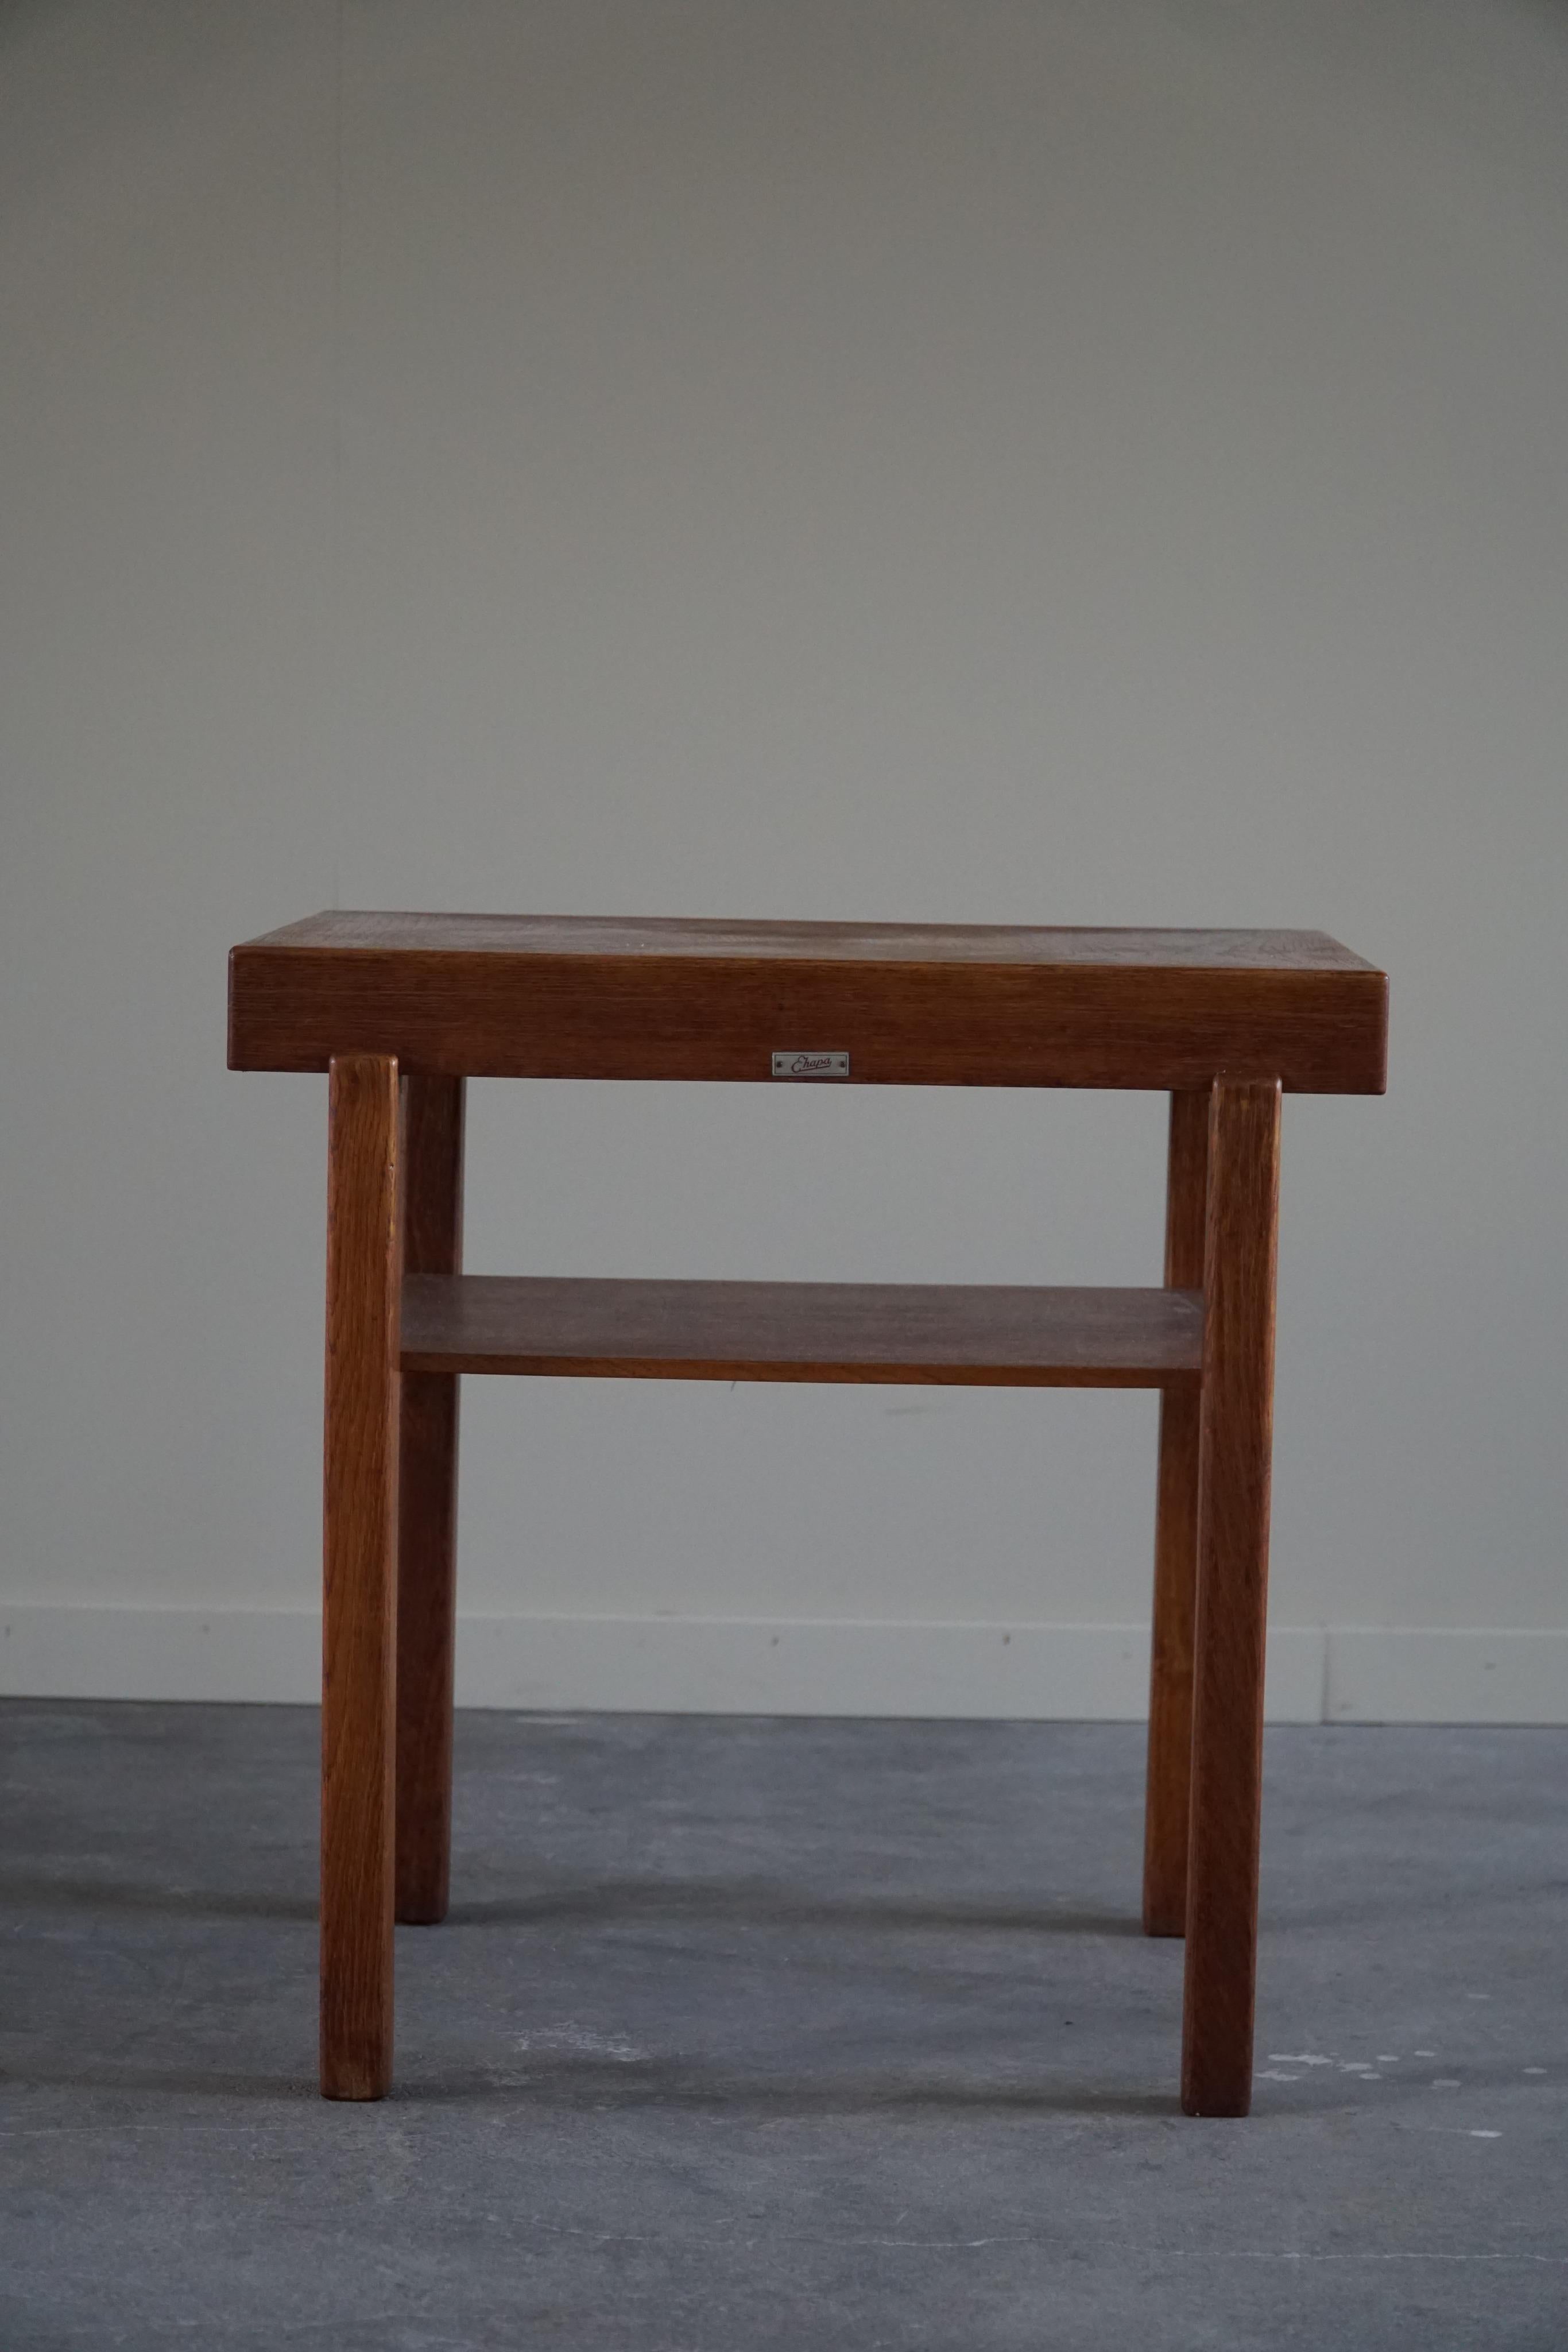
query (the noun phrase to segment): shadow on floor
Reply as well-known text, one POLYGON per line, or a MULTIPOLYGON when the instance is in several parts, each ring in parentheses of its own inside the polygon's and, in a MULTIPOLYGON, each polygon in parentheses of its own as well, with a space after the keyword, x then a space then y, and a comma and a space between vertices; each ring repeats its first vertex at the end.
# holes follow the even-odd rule
MULTIPOLYGON (((397 2080, 386 2105, 508 2105, 520 2109, 609 2111, 654 2108, 788 2119, 917 2110, 996 2115, 1176 2116, 1179 2111, 1176 2095, 1104 2089, 1082 2083, 968 2081, 897 2072, 819 2076, 755 2076, 685 2063, 552 2056, 512 2070, 460 2069, 423 2078, 412 2074, 397 2080)), ((110 2063, 69 2071, 13 2066, 8 2077, 15 2087, 260 2103, 316 2099, 316 2082, 297 2074, 246 2074, 220 2069, 141 2067, 110 2063)))
POLYGON ((26 1908, 80 1910, 117 1915, 141 1914, 202 1919, 265 1920, 314 1922, 319 1914, 315 1894, 281 1893, 270 1895, 246 1890, 229 1891, 128 1881, 49 1875, 23 1876, 7 1874, 0 1878, 0 1902, 14 1914, 26 1908))
POLYGON ((977 1931, 1142 1937, 1141 1923, 1124 1914, 936 1895, 928 1899, 869 1895, 821 1895, 768 1880, 727 1877, 721 1881, 580 1880, 518 1895, 454 1901, 445 1925, 455 1927, 504 1926, 593 1926, 657 1918, 695 1924, 809 1928, 881 1929, 944 1932, 977 1931))
MULTIPOLYGON (((447 1929, 612 1925, 657 1919, 701 1925, 945 1932, 974 1931, 1134 1937, 1143 1935, 1139 1920, 1123 1914, 963 1899, 817 1895, 768 1881, 583 1880, 528 1893, 454 1903, 443 1925, 447 1929)), ((252 1893, 53 1875, 0 1877, 0 1901, 13 1911, 34 1908, 224 1919, 314 1922, 319 1916, 316 1895, 252 1893)))

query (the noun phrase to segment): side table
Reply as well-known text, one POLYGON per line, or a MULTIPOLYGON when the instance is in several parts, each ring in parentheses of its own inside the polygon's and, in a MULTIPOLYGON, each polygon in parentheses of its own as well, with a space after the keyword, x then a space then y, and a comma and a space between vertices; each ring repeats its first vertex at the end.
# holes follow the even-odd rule
POLYGON ((1181 2104, 1189 2115, 1244 2116, 1251 2095, 1281 1092, 1381 1093, 1385 1086, 1387 980, 1321 932, 863 926, 330 911, 234 948, 230 961, 229 1066, 329 1073, 320 2064, 326 2096, 377 2099, 392 2082, 393 1921, 437 1922, 446 1911, 450 1832, 458 1375, 471 1371, 653 1378, 1158 1388, 1161 1402, 1144 1899, 1146 1931, 1186 1937, 1181 2104), (1072 1288, 481 1277, 460 1272, 465 1080, 467 1076, 1159 1089, 1171 1095, 1164 1286, 1072 1288))

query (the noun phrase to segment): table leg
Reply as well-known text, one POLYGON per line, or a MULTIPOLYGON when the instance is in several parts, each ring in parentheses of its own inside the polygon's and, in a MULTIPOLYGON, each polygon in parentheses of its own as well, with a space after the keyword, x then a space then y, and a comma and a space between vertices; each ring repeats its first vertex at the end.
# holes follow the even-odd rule
MULTIPOLYGON (((402 1385, 397 1645, 396 1917, 402 1922, 429 1924, 442 1920, 448 1906, 453 1738, 458 1381, 455 1375, 411 1371, 402 1385)), ((465 1087, 462 1077, 410 1077, 404 1081, 403 1166, 404 1266, 409 1273, 455 1275, 461 1267, 465 1087)))
POLYGON ((399 1296, 398 1068, 389 1056, 350 1055, 330 1062, 326 1376, 322 1750, 320 2081, 325 2096, 351 2099, 380 2098, 389 2087, 392 2068, 399 1296))
MULTIPOLYGON (((1194 1610, 1196 1591, 1200 1403, 1198 1383, 1189 1381, 1161 1391, 1150 1705, 1147 1759, 1143 1918, 1146 1934, 1179 1937, 1185 1931, 1190 1792, 1194 1610)), ((1173 1093, 1170 1102, 1165 1275, 1166 1287, 1197 1289, 1203 1286, 1209 1103, 1207 1090, 1173 1093)))
POLYGON ((1201 1420, 1191 1836, 1186 1918, 1182 2105, 1191 2115, 1244 2116, 1251 2103, 1281 1106, 1280 1085, 1221 1081, 1213 1089, 1209 1137, 1201 1420))

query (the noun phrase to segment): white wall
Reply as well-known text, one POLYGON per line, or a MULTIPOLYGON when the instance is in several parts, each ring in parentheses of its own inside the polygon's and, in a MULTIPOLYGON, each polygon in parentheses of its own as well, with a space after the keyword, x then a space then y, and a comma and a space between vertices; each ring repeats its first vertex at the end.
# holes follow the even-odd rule
MULTIPOLYGON (((225 1073, 224 950, 321 904, 982 920, 1322 925, 1394 975, 1389 1097, 1288 1106, 1273 1580, 1282 1711, 1568 1716, 1563 1575, 1568 747, 1568 16, 1507 0, 31 0, 0 19, 0 1667, 6 1687, 288 1695, 309 1688, 317 1558, 324 1082, 225 1073)), ((467 1693, 534 1701, 1125 1711, 1143 1681, 1155 1414, 1149 1398, 468 1382, 463 1519, 467 1693)), ((474 1089, 469 1263, 492 1269, 1017 1280, 1157 1280, 1164 1107, 1157 1098, 560 1087, 474 1089)))

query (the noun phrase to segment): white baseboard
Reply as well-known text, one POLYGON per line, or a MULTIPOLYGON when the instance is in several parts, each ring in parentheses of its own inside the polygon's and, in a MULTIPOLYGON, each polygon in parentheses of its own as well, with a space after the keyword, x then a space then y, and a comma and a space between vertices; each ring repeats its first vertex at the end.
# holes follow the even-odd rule
POLYGON ((1329 1632, 1323 1720, 1331 1722, 1420 1722, 1516 1725, 1568 1723, 1568 1630, 1501 1631, 1343 1627, 1329 1632))
MULTIPOLYGON (((1149 1643, 1147 1627, 500 1615, 460 1618, 457 1680, 460 1705, 528 1709, 1050 1719, 1137 1720, 1146 1712, 1149 1643)), ((0 1696, 307 1703, 319 1696, 319 1623, 315 1612, 0 1605, 0 1696)), ((1568 1724, 1568 1632, 1275 1626, 1270 1633, 1266 1711, 1274 1722, 1568 1724)))

